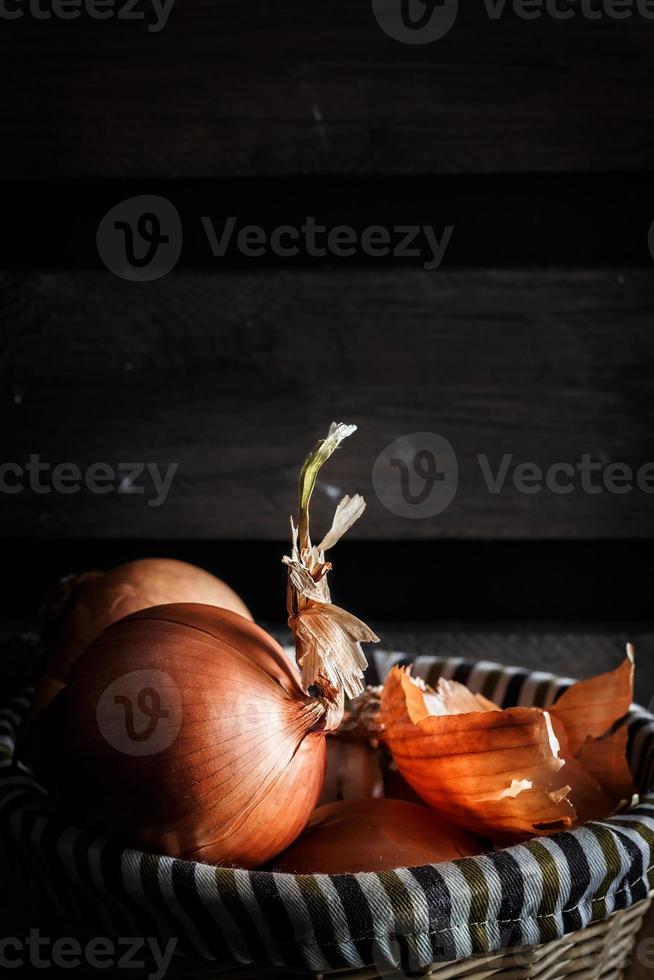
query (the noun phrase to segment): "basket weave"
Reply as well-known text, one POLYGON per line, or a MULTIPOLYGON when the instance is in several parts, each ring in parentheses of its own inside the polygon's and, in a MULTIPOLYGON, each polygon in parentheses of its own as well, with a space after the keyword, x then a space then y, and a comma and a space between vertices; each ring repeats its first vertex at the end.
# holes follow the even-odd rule
MULTIPOLYGON (((236 980, 407 977, 475 978, 500 977, 504 980, 612 980, 623 976, 654 887, 654 715, 634 706, 629 718, 629 758, 643 802, 619 816, 492 854, 442 864, 355 875, 292 875, 224 869, 123 848, 62 821, 31 774, 14 761, 15 735, 29 698, 23 695, 0 711, 0 877, 16 875, 37 900, 96 935, 177 937, 177 954, 168 975, 174 978, 236 980)), ((432 684, 440 676, 453 677, 503 705, 551 705, 572 680, 485 663, 470 664, 454 658, 418 658, 414 672, 432 684)), ((376 651, 370 681, 380 682, 393 664, 413 658, 376 651)))
MULTIPOLYGON (((395 968, 377 967, 317 974, 279 969, 259 969, 252 967, 222 970, 211 964, 173 962, 167 976, 171 980, 280 980, 375 980, 416 977, 445 980, 485 980, 492 977, 498 980, 562 980, 571 976, 578 980, 622 980, 633 961, 637 962, 637 938, 647 911, 652 907, 652 896, 629 909, 615 913, 607 919, 550 943, 514 949, 488 956, 475 956, 456 962, 435 964, 421 971, 404 972, 395 968)), ((649 973, 653 969, 649 961, 642 968, 649 973)))

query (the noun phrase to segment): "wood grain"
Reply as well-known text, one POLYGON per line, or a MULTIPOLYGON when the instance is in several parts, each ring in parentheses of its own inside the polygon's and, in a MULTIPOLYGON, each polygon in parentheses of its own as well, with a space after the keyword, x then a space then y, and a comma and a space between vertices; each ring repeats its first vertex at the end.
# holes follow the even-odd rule
POLYGON ((622 462, 636 468, 653 457, 654 417, 648 367, 654 355, 654 281, 648 271, 525 270, 430 272, 410 271, 179 272, 149 285, 132 284, 103 273, 5 275, 1 292, 0 371, 4 460, 24 463, 31 452, 47 463, 148 462, 179 467, 165 505, 148 507, 152 486, 143 495, 34 493, 0 494, 0 525, 5 534, 70 537, 286 539, 288 514, 294 512, 297 474, 304 455, 333 418, 356 422, 361 429, 330 464, 316 494, 316 524, 323 527, 339 494, 360 490, 368 500, 369 510, 352 535, 372 539, 507 539, 648 538, 654 533, 651 493, 520 493, 508 481, 501 493, 489 494, 477 458, 483 453, 495 471, 505 453, 515 462, 576 463, 585 452, 601 463, 622 462), (375 459, 393 439, 416 432, 437 432, 450 441, 459 459, 457 497, 444 512, 419 521, 392 512, 377 498, 370 473, 375 459))
POLYGON ((489 19, 483 4, 461 4, 456 23, 447 35, 433 44, 408 45, 389 38, 375 22, 369 0, 335 0, 317 5, 297 0, 258 0, 244 11, 241 0, 177 0, 165 30, 152 34, 143 22, 108 20, 37 21, 28 17, 3 24, 2 56, 4 149, 0 161, 0 176, 196 176, 324 173, 409 174, 630 169, 647 169, 654 161, 654 107, 650 98, 653 22, 641 18, 587 20, 579 14, 579 2, 568 5, 577 12, 573 20, 522 20, 508 10, 498 21, 489 19))

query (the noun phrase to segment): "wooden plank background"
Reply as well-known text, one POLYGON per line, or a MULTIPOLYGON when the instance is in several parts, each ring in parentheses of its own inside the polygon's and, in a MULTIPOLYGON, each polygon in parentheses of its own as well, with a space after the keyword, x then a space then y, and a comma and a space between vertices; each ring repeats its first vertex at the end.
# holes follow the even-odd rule
POLYGON ((196 176, 324 173, 413 174, 648 169, 654 160, 654 104, 651 98, 651 57, 654 22, 637 16, 624 20, 582 18, 579 2, 567 5, 578 12, 573 20, 523 20, 508 12, 491 22, 482 4, 460 4, 456 23, 446 36, 433 44, 409 45, 390 39, 374 21, 370 0, 332 0, 319 4, 296 0, 260 0, 244 9, 242 0, 177 0, 165 30, 152 35, 143 23, 110 20, 36 21, 28 17, 3 24, 1 65, 5 143, 0 162, 1 176, 196 176))
POLYGON ((0 420, 4 460, 22 463, 32 452, 51 464, 125 461, 179 466, 170 496, 162 507, 148 507, 145 496, 0 494, 0 531, 49 541, 70 538, 284 540, 303 453, 334 416, 360 425, 360 433, 333 464, 319 488, 316 513, 323 523, 333 505, 331 493, 363 491, 370 509, 353 536, 368 540, 537 540, 650 539, 654 514, 649 495, 488 493, 476 457, 484 453, 495 468, 505 452, 530 463, 576 462, 585 452, 602 461, 641 466, 654 452, 649 366, 653 362, 652 304, 654 299, 646 232, 654 212, 646 174, 654 162, 654 104, 650 98, 653 21, 521 19, 509 12, 490 21, 483 5, 463 5, 449 34, 432 45, 402 45, 379 29, 368 0, 180 0, 157 35, 139 21, 37 21, 27 16, 3 25, 4 152, 0 158, 6 226, 0 266, 0 420), (99 215, 119 197, 120 178, 132 178, 126 193, 148 193, 153 178, 179 178, 191 201, 214 193, 221 213, 238 175, 271 180, 255 197, 290 207, 289 178, 313 177, 305 203, 320 199, 321 180, 329 184, 329 209, 338 211, 338 177, 359 175, 372 182, 359 217, 383 222, 404 207, 446 220, 448 188, 455 188, 458 265, 433 273, 401 266, 204 268, 190 235, 181 266, 164 280, 139 287, 97 270, 94 233, 99 215), (370 481, 373 462, 399 436, 419 431, 442 433, 454 445, 460 488, 446 511, 423 521, 396 515, 381 503, 370 481), (96 178, 52 220, 64 178, 96 178), (194 198, 188 185, 206 176, 215 182, 194 198), (486 180, 504 180, 499 207, 486 180), (41 179, 33 200, 26 178, 41 179))
POLYGON ((361 491, 370 508, 352 535, 368 539, 529 539, 648 538, 654 533, 652 495, 641 493, 520 494, 509 483, 499 495, 487 492, 476 455, 486 454, 494 471, 506 452, 517 462, 576 463, 584 452, 605 463, 624 462, 636 468, 652 459, 654 423, 649 366, 654 356, 654 278, 648 270, 511 269, 424 270, 262 270, 258 273, 181 271, 143 287, 100 272, 6 274, 0 304, 6 313, 0 338, 1 418, 4 458, 22 463, 31 451, 48 463, 143 462, 180 466, 170 495, 162 507, 147 506, 147 495, 0 494, 0 520, 13 535, 161 538, 286 539, 288 514, 295 511, 296 478, 304 454, 333 418, 358 423, 360 431, 329 465, 317 493, 317 521, 324 524, 338 494, 361 491), (392 513, 376 496, 370 477, 374 460, 390 441, 417 431, 445 435, 459 457, 459 488, 452 505, 442 513, 419 521, 392 513))
MULTIPOLYGON (((134 462, 179 465, 169 498, 157 508, 138 495, 0 493, 0 525, 6 581, 0 596, 0 690, 4 696, 29 684, 42 656, 33 630, 43 598, 59 575, 150 554, 177 556, 209 568, 234 584, 260 621, 279 631, 284 613, 283 554, 303 455, 333 417, 358 423, 360 431, 331 463, 316 491, 315 524, 323 528, 340 493, 360 491, 368 498, 368 513, 335 554, 334 599, 371 623, 387 647, 505 662, 584 677, 618 664, 627 638, 637 643, 637 700, 649 705, 654 688, 652 615, 654 510, 652 497, 636 491, 623 495, 487 493, 475 456, 486 453, 495 469, 503 453, 544 466, 581 457, 638 466, 654 458, 652 389, 654 285, 646 234, 654 213, 650 174, 654 164, 653 21, 599 19, 564 20, 488 19, 482 3, 460 3, 456 24, 441 41, 423 46, 397 43, 377 27, 369 0, 176 0, 168 26, 154 35, 141 22, 3 20, 0 39, 3 151, 0 155, 0 462, 24 463, 32 453, 50 465, 134 462), (343 209, 382 225, 411 210, 423 220, 457 224, 452 264, 434 273, 399 264, 210 266, 186 230, 181 266, 160 282, 132 285, 100 269, 94 242, 98 218, 121 197, 167 193, 185 215, 251 204, 254 221, 343 209), (459 460, 459 492, 446 512, 414 521, 389 511, 374 491, 372 463, 394 438, 419 431, 438 432, 451 442, 459 460), (342 200, 340 178, 352 180, 342 200)), ((3 918, 21 936, 32 913, 15 898, 3 918)))

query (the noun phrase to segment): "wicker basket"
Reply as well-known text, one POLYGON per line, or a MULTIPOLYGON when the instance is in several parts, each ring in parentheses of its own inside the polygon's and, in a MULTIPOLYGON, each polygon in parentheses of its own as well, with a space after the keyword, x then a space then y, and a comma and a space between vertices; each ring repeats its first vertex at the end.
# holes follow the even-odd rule
POLYGON ((252 967, 223 970, 211 964, 173 962, 167 976, 172 980, 280 980, 375 980, 416 977, 433 978, 437 980, 485 980, 492 977, 498 980, 561 980, 570 976, 578 980, 619 980, 640 966, 645 976, 654 970, 654 958, 651 954, 639 964, 636 953, 638 936, 645 916, 652 905, 652 896, 629 909, 615 913, 607 919, 550 943, 504 951, 490 956, 475 956, 456 962, 436 964, 419 971, 404 972, 397 968, 383 966, 318 974, 277 969, 264 969, 252 967))
MULTIPOLYGON (((654 765, 654 715, 634 707, 629 722, 631 766, 643 797, 638 807, 612 819, 480 857, 425 867, 356 875, 290 875, 222 869, 123 848, 61 822, 31 774, 13 761, 16 730, 29 699, 24 695, 0 712, 0 874, 16 875, 30 886, 34 897, 88 934, 175 938, 178 954, 166 975, 175 978, 220 978, 224 980, 408 977, 470 978, 612 980, 626 974, 654 885, 654 798, 650 795, 654 765)), ((467 664, 458 659, 418 658, 414 671, 433 684, 438 676, 454 677, 505 706, 553 703, 571 680, 489 664, 467 664)), ((393 664, 413 658, 376 651, 370 681, 379 682, 393 664)))

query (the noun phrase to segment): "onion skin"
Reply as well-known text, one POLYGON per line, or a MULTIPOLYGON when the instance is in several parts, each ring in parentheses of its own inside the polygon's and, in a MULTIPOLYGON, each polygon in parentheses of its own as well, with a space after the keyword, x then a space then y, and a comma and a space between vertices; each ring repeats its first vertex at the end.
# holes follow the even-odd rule
POLYGON ((574 808, 555 787, 563 765, 548 713, 539 708, 510 708, 503 711, 494 706, 488 707, 469 692, 459 692, 455 681, 430 692, 404 668, 394 667, 386 679, 381 700, 381 720, 384 727, 383 737, 403 778, 440 815, 474 833, 497 838, 500 834, 515 841, 538 835, 546 824, 553 831, 570 827, 575 817, 574 808), (453 684, 456 698, 472 699, 475 710, 450 713, 429 714, 434 699, 447 702, 453 684))
POLYGON ((408 669, 395 666, 386 678, 381 697, 382 736, 401 775, 434 811, 468 829, 503 844, 515 843, 537 835, 554 833, 588 821, 606 819, 623 801, 629 803, 635 790, 626 757, 627 736, 621 728, 633 697, 633 650, 628 647, 627 658, 617 670, 571 685, 550 708, 520 707, 502 709, 457 682, 441 678, 433 690, 420 679, 412 677, 408 669))
POLYGON ((369 799, 336 802, 317 808, 303 833, 274 863, 274 870, 299 874, 343 874, 389 870, 453 860, 481 853, 482 845, 462 830, 446 823, 425 807, 402 801, 387 799, 369 799))
POLYGON ((32 719, 41 712, 65 683, 71 669, 80 656, 105 629, 124 617, 145 608, 176 602, 195 602, 229 609, 252 620, 251 613, 236 593, 222 581, 199 567, 174 559, 141 559, 121 565, 107 572, 88 572, 66 583, 68 594, 50 631, 45 671, 34 696, 31 712, 32 719))
MULTIPOLYGON (((234 612, 196 604, 173 604, 140 611, 113 625, 78 659, 66 686, 42 715, 38 726, 44 761, 44 781, 50 773, 51 788, 66 818, 113 839, 172 856, 252 869, 272 859, 294 840, 306 824, 321 792, 325 768, 324 704, 302 693, 297 671, 276 641, 258 626, 234 612), (172 743, 151 755, 136 755, 125 735, 126 704, 113 705, 105 692, 113 683, 135 705, 138 689, 125 688, 125 676, 141 670, 160 671, 180 693, 179 709, 175 710, 165 684, 160 703, 170 711, 160 730, 180 724, 172 743), (106 739, 107 725, 113 726, 111 740, 106 739)), ((143 715, 137 717, 143 731, 143 715)))
POLYGON ((348 739, 338 734, 327 737, 327 762, 325 779, 318 806, 342 800, 366 799, 384 796, 384 786, 378 751, 365 741, 360 739, 348 739))

